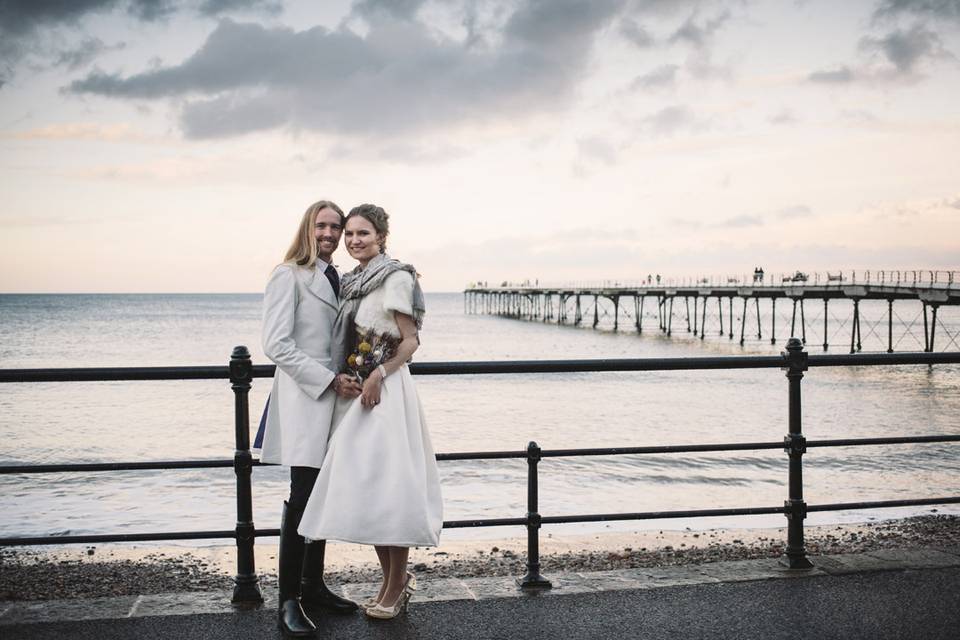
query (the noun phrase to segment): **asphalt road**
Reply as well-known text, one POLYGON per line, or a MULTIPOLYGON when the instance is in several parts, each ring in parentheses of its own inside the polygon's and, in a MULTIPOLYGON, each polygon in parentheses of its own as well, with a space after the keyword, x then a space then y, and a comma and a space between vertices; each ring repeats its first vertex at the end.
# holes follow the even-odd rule
MULTIPOLYGON (((694 638, 777 639, 781 638, 896 639, 960 639, 960 568, 876 572, 764 581, 719 583, 643 590, 629 590, 488 600, 423 603, 412 607, 407 615, 389 622, 371 621, 360 615, 319 619, 319 638, 345 639, 545 639, 694 638)), ((147 639, 262 640, 280 637, 272 609, 223 614, 189 615, 7 626, 0 628, 2 640, 69 638, 77 640, 147 639)))

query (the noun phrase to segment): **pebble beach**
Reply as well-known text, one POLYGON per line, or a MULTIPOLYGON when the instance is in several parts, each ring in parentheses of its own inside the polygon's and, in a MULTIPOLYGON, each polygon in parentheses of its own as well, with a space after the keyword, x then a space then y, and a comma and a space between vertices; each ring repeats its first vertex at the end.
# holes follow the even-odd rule
MULTIPOLYGON (((233 546, 202 548, 117 545, 0 549, 0 601, 30 601, 154 594, 184 591, 229 592, 233 586, 235 551, 233 546)), ((557 537, 545 530, 541 532, 541 571, 548 576, 552 573, 686 565, 734 560, 781 557, 787 536, 784 529, 718 529, 695 531, 667 530, 557 537)), ((960 546, 960 516, 933 513, 902 519, 806 528, 806 547, 810 556, 875 551, 885 549, 960 546)), ((424 578, 523 575, 526 556, 522 536, 505 540, 442 543, 438 548, 411 550, 410 567, 424 578)), ((329 545, 326 578, 331 585, 375 581, 380 573, 372 551, 362 545, 329 545)), ((276 585, 276 546, 268 539, 257 545, 257 572, 264 587, 276 585)))

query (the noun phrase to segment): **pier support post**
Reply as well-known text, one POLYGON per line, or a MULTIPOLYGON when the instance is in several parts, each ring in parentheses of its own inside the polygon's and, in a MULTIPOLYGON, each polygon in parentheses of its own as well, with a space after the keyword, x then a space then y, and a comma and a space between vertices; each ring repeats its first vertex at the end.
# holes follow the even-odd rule
POLYGON ((552 587, 551 582, 540 574, 539 543, 539 531, 541 524, 541 517, 538 511, 538 470, 537 466, 541 458, 541 449, 535 441, 530 441, 527 447, 528 479, 528 501, 526 518, 527 520, 528 538, 527 571, 525 575, 517 580, 518 585, 525 589, 533 588, 548 589, 552 587))
POLYGON ((801 396, 801 381, 807 366, 807 353, 803 351, 802 343, 797 338, 791 337, 787 344, 787 351, 782 353, 786 365, 789 388, 788 405, 788 417, 789 431, 784 440, 786 452, 789 456, 789 495, 784 504, 785 514, 788 520, 788 538, 786 552, 780 563, 791 569, 808 569, 814 567, 806 555, 804 539, 803 522, 806 516, 807 507, 803 497, 802 457, 806 450, 806 441, 802 433, 801 396))
POLYGON ((928 352, 934 352, 934 343, 935 333, 937 318, 937 313, 939 305, 937 303, 933 303, 929 306, 931 306, 932 312, 931 316, 930 333, 928 352))
POLYGON ((689 296, 684 296, 685 300, 686 314, 687 330, 687 334, 691 332, 690 310, 689 305, 689 296))
POLYGON ((757 327, 758 331, 757 336, 757 340, 762 339, 762 329, 760 313, 759 297, 755 297, 755 303, 757 322, 757 327))
POLYGON ((700 336, 701 340, 705 340, 705 319, 707 307, 708 299, 706 295, 702 307, 701 315, 700 332, 700 336))
POLYGON ((792 336, 796 334, 795 329, 796 316, 797 312, 798 298, 793 298, 792 310, 790 335, 792 336))
POLYGON ((722 317, 722 298, 718 294, 717 298, 718 304, 719 333, 721 337, 725 334, 724 333, 722 317))
POLYGON ((771 345, 776 343, 775 333, 776 325, 776 297, 772 298, 771 325, 771 345))
POLYGON ((823 350, 826 351, 828 350, 828 305, 829 299, 824 297, 824 337, 823 350))
POLYGON ((745 337, 745 327, 746 317, 748 298, 744 297, 743 309, 741 323, 740 346, 744 345, 745 337))
POLYGON ((235 396, 235 446, 234 467, 237 484, 237 518, 235 530, 237 549, 237 573, 234 579, 235 584, 232 602, 239 604, 252 604, 264 602, 256 573, 254 552, 255 530, 253 521, 251 476, 253 463, 250 449, 248 396, 252 381, 252 365, 249 350, 244 346, 238 346, 233 349, 229 366, 230 379, 235 396))
POLYGON ((637 327, 638 333, 642 333, 642 323, 643 309, 645 298, 645 296, 640 296, 640 303, 637 322, 637 327))
POLYGON ((615 333, 618 329, 619 309, 619 295, 613 295, 614 313, 614 329, 615 333))
POLYGON ((893 353, 892 327, 893 305, 894 300, 891 297, 888 301, 888 346, 887 353, 893 353))
POLYGON ((698 333, 697 315, 698 311, 698 302, 699 296, 695 294, 694 299, 693 324, 693 333, 695 337, 698 333))
POLYGON ((733 318, 733 296, 731 295, 729 299, 729 337, 732 341, 734 329, 733 318))
POLYGON ((672 323, 673 313, 672 309, 674 300, 674 296, 669 297, 669 310, 666 321, 667 333, 668 337, 672 335, 672 323))
POLYGON ((599 321, 598 310, 599 300, 599 296, 595 294, 594 299, 594 309, 593 328, 597 327, 599 321))
POLYGON ((851 331, 851 341, 850 352, 851 354, 860 351, 862 347, 860 333, 860 324, 859 301, 858 297, 853 299, 854 309, 851 331))
POLYGON ((582 321, 581 304, 581 300, 579 292, 576 296, 575 321, 575 325, 580 325, 582 321))
POLYGON ((800 300, 801 328, 801 340, 804 345, 806 344, 805 324, 804 307, 804 301, 802 297, 800 300))

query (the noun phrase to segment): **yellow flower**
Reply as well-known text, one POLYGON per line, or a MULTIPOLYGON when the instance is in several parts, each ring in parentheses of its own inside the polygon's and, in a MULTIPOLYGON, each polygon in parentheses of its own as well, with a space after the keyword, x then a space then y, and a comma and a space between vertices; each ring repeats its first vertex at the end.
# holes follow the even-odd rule
POLYGON ((361 353, 367 353, 371 351, 372 347, 368 342, 364 341, 359 344, 358 349, 361 353))
POLYGON ((350 366, 356 366, 357 359, 356 355, 352 354, 348 357, 347 361, 350 366))

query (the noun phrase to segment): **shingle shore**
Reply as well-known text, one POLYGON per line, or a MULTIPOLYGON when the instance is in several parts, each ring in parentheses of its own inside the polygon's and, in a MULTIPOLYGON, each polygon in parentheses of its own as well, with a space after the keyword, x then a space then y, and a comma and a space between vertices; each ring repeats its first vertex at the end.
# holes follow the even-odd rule
MULTIPOLYGON (((57 559, 55 553, 34 549, 0 549, 0 601, 48 600, 152 594, 185 591, 221 591, 232 589, 232 575, 187 551, 173 556, 150 552, 137 559, 98 559, 96 548, 89 548, 87 559, 57 559)), ((622 547, 542 554, 541 569, 546 574, 553 573, 702 564, 720 561, 778 557, 783 554, 785 538, 757 536, 753 541, 712 542, 710 531, 687 531, 680 537, 688 542, 645 548, 622 547)), ((900 548, 960 546, 960 515, 926 515, 904 519, 824 528, 808 533, 806 539, 808 553, 816 556, 900 548)), ((514 551, 478 543, 475 551, 452 554, 438 551, 413 567, 418 574, 436 578, 523 575, 525 556, 514 551)), ((327 573, 328 582, 335 584, 369 582, 377 580, 377 567, 368 564, 327 573)), ((265 587, 275 586, 276 576, 268 571, 259 575, 265 587)))

